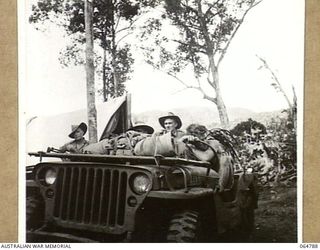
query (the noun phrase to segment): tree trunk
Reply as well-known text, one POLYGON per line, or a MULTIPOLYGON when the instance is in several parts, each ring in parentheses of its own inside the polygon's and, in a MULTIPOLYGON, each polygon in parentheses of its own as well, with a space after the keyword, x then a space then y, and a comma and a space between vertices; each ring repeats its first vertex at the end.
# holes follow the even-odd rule
POLYGON ((107 97, 107 90, 106 73, 106 48, 103 48, 103 62, 102 69, 103 79, 102 77, 103 85, 103 98, 104 102, 106 102, 108 98, 107 97))
POLYGON ((292 86, 293 94, 293 99, 292 110, 292 114, 294 126, 295 131, 297 131, 297 98, 294 86, 292 86))
POLYGON ((222 127, 224 128, 228 128, 229 124, 229 120, 226 107, 223 100, 219 89, 216 89, 216 98, 217 102, 216 104, 218 111, 221 124, 222 127))
POLYGON ((115 14, 114 9, 114 5, 112 5, 112 43, 111 47, 112 59, 112 65, 113 77, 114 91, 113 96, 116 97, 118 96, 119 76, 118 78, 117 67, 117 61, 116 63, 117 55, 117 51, 115 37, 116 36, 115 31, 115 27, 114 16, 115 14))
POLYGON ((95 96, 94 75, 94 71, 93 48, 93 18, 92 12, 93 14, 93 9, 92 0, 85 0, 85 24, 86 46, 86 71, 87 93, 87 112, 88 120, 89 142, 93 143, 97 142, 97 119, 95 103, 95 96))
POLYGON ((216 100, 215 104, 216 104, 219 115, 221 126, 224 128, 228 128, 229 124, 229 120, 226 107, 223 100, 221 93, 219 82, 219 73, 217 68, 214 63, 213 55, 208 55, 209 59, 210 66, 210 70, 213 81, 213 86, 212 86, 215 90, 216 96, 216 100))
MULTIPOLYGON (((115 98, 116 96, 117 98, 118 94, 119 79, 117 71, 116 54, 116 49, 114 46, 112 49, 112 64, 113 76, 114 92, 113 94, 115 98)), ((114 37, 112 40, 114 41, 114 37)))

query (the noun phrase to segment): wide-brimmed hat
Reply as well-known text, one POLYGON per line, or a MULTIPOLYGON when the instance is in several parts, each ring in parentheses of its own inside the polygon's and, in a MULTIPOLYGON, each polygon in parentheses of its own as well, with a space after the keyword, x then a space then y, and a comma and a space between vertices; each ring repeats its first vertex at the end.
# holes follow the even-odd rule
POLYGON ((141 122, 139 122, 137 123, 133 126, 126 131, 128 131, 132 130, 133 131, 138 131, 140 132, 142 130, 146 132, 148 134, 153 134, 154 130, 152 127, 141 122))
POLYGON ((81 129, 84 133, 84 135, 87 131, 87 125, 83 122, 78 125, 74 125, 70 126, 73 128, 71 129, 72 131, 69 135, 70 138, 74 138, 74 135, 77 129, 81 129))
POLYGON ((159 122, 162 127, 165 128, 164 123, 166 119, 172 119, 176 121, 177 123, 177 127, 176 127, 177 129, 181 128, 182 124, 182 122, 180 118, 176 115, 175 115, 171 112, 169 112, 167 116, 163 116, 159 118, 159 122))

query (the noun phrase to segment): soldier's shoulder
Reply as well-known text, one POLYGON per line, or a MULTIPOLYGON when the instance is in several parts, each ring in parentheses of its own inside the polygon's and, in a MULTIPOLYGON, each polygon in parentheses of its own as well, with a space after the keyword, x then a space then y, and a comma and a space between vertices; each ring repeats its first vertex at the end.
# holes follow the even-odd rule
POLYGON ((157 131, 152 134, 156 136, 162 135, 166 133, 167 133, 167 131, 162 129, 162 130, 157 131))
POLYGON ((186 135, 186 132, 182 130, 177 130, 177 135, 180 136, 186 135))
POLYGON ((217 149, 221 150, 223 149, 223 145, 220 142, 220 141, 212 137, 208 137, 210 138, 206 138, 206 142, 216 150, 219 150, 217 149))
POLYGON ((65 144, 65 146, 70 145, 74 145, 76 142, 77 141, 73 140, 68 142, 65 144))

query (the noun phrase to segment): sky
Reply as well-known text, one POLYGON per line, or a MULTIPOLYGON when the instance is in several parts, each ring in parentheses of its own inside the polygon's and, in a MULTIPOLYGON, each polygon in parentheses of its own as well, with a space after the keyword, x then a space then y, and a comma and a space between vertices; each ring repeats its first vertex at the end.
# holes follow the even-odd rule
MULTIPOLYGON (((258 69, 261 64, 256 55, 263 57, 274 71, 288 96, 292 100, 292 85, 296 89, 298 100, 302 101, 303 95, 304 5, 304 0, 264 0, 263 2, 251 10, 234 38, 220 67, 220 81, 222 93, 227 108, 235 107, 249 109, 256 112, 271 111, 287 108, 287 103, 281 94, 276 92, 271 85, 270 74, 258 69)), ((40 116, 48 116, 86 108, 86 87, 84 66, 62 68, 58 60, 59 51, 65 46, 66 40, 60 29, 50 26, 46 32, 37 31, 27 21, 30 11, 30 4, 26 4, 25 8, 19 22, 20 28, 19 48, 21 53, 20 62, 20 107, 25 117, 40 116)), ((194 106, 207 106, 214 107, 212 103, 206 100, 195 90, 188 90, 180 91, 183 87, 171 77, 153 69, 144 62, 140 56, 135 63, 132 78, 126 85, 132 97, 132 113, 138 113, 153 109, 168 110, 175 108, 194 106)), ((102 102, 101 97, 96 96, 96 104, 102 102)))

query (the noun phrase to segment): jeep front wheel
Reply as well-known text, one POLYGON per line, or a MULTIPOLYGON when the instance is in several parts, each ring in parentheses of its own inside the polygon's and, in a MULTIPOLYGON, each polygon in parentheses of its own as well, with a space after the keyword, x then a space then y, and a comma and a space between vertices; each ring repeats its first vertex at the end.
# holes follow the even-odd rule
POLYGON ((43 221, 44 213, 43 209, 43 205, 41 201, 38 197, 34 196, 28 196, 26 202, 26 222, 27 230, 34 229, 40 227, 43 221))
POLYGON ((193 211, 187 210, 189 211, 185 211, 175 214, 172 218, 169 225, 167 236, 167 242, 175 242, 179 243, 190 242, 196 242, 199 240, 200 232, 200 224, 199 213, 195 211, 193 211))

